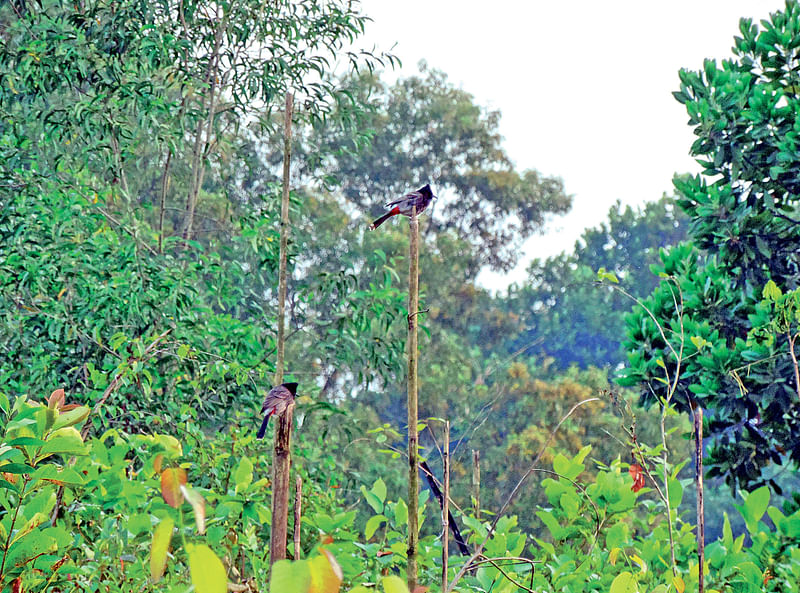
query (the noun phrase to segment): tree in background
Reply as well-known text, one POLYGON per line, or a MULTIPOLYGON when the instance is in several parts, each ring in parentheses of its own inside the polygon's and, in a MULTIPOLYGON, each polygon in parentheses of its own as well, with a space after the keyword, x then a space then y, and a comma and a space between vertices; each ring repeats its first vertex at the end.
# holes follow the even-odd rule
POLYGON ((773 14, 759 26, 742 18, 732 57, 721 64, 707 60, 701 72, 680 71, 681 86, 674 96, 685 105, 697 138, 691 150, 705 170, 701 176, 675 179, 681 207, 689 218, 689 242, 663 253, 657 271, 665 279, 643 303, 667 331, 662 336, 648 313, 639 307, 628 317, 626 348, 629 352, 629 365, 621 379, 624 384, 638 386, 644 402, 652 405, 665 396, 664 372, 679 376, 674 403, 685 411, 694 402, 706 409, 705 433, 710 438, 709 475, 724 475, 731 486, 749 486, 767 481, 778 490, 767 468, 771 463, 800 462, 800 390, 794 346, 798 320, 784 297, 800 287, 800 218, 797 195, 800 190, 800 149, 796 129, 800 107, 796 49, 800 18, 800 5, 794 0, 788 0, 784 10, 773 14), (680 372, 666 339, 675 350, 684 345, 680 372))
POLYGON ((451 85, 445 74, 422 63, 419 75, 403 79, 390 86, 371 73, 349 79, 348 90, 370 109, 359 122, 368 132, 368 141, 346 129, 325 128, 311 138, 312 147, 322 155, 317 164, 338 183, 345 198, 360 210, 377 210, 387 199, 405 194, 411 187, 429 181, 440 198, 423 233, 465 243, 473 260, 470 272, 474 276, 484 264, 504 271, 513 266, 519 255, 519 248, 527 237, 540 230, 548 215, 566 213, 571 203, 560 179, 545 176, 533 170, 517 171, 502 146, 498 130, 500 112, 486 110, 475 103, 472 95, 451 85))
POLYGON ((686 237, 686 218, 676 206, 674 199, 664 196, 658 201, 649 203, 641 208, 623 207, 618 203, 609 210, 607 221, 584 232, 572 252, 532 262, 528 270, 529 282, 520 287, 512 287, 506 299, 508 309, 525 329, 509 342, 509 351, 523 350, 529 354, 552 357, 562 370, 575 363, 583 368, 591 366, 614 367, 623 362, 624 356, 620 338, 625 316, 634 302, 620 293, 596 285, 596 271, 602 268, 614 273, 630 294, 642 296, 652 291, 658 281, 650 271, 650 267, 659 262, 658 253, 661 248, 677 244, 686 237))

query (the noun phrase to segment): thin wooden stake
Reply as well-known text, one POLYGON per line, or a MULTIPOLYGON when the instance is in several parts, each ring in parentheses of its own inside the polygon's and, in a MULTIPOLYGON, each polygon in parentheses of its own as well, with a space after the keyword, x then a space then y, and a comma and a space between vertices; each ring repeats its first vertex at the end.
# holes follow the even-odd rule
POLYGON ((697 546, 699 573, 698 593, 704 593, 704 542, 705 538, 704 511, 703 459, 703 410, 698 404, 693 407, 693 415, 695 438, 695 475, 697 495, 697 546))
POLYGON ((293 543, 294 541, 294 559, 296 560, 300 559, 301 551, 301 519, 302 509, 301 505, 302 501, 302 479, 300 475, 296 476, 295 491, 294 522, 293 543))
POLYGON ((418 348, 417 335, 417 314, 419 309, 418 292, 418 247, 419 227, 415 207, 412 207, 410 222, 409 263, 409 291, 407 351, 408 359, 407 390, 408 453, 409 465, 408 495, 407 579, 409 591, 415 591, 417 583, 418 511, 419 483, 418 468, 418 388, 417 365, 418 348))
POLYGON ((474 503, 474 516, 479 522, 481 518, 480 487, 480 450, 472 450, 473 463, 472 480, 472 496, 474 503))
MULTIPOLYGON (((272 520, 270 538, 270 564, 286 557, 289 506, 291 451, 291 438, 294 404, 290 404, 285 413, 278 417, 275 427, 272 479, 272 520)), ((290 173, 293 96, 291 92, 287 92, 286 97, 284 136, 283 189, 281 209, 278 314, 277 357, 274 384, 279 385, 283 382, 285 334, 285 307, 287 288, 287 255, 289 228, 289 173, 290 173)))
POLYGON ((442 539, 442 592, 446 589, 448 582, 449 539, 449 508, 450 486, 450 422, 445 420, 443 451, 443 494, 442 517, 443 530, 442 539))

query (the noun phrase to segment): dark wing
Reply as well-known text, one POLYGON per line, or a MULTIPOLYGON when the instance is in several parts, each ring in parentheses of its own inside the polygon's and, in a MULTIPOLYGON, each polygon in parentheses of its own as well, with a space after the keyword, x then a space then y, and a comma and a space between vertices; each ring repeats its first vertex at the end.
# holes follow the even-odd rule
POLYGON ((266 396, 262 406, 261 412, 264 413, 276 407, 277 403, 281 400, 291 396, 291 393, 282 385, 273 387, 266 396))
POLYGON ((404 197, 388 203, 386 206, 388 208, 398 205, 405 202, 410 203, 416 200, 419 200, 422 196, 418 191, 414 191, 405 195, 404 197))

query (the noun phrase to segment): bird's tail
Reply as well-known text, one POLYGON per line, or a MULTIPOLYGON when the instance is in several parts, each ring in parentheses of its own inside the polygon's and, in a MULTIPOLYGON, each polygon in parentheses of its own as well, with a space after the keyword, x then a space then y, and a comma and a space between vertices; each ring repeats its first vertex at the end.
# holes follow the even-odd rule
POLYGON ((377 219, 369 226, 370 230, 374 230, 382 224, 391 217, 401 212, 397 206, 390 211, 377 219))
POLYGON ((264 418, 257 434, 257 439, 263 439, 265 435, 269 420, 272 413, 271 411, 266 414, 264 418))

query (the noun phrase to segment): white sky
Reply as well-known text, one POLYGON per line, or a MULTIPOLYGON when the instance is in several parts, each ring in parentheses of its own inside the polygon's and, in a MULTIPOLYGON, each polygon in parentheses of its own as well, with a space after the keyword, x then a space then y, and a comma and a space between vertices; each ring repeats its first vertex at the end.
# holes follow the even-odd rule
POLYGON ((655 2, 640 0, 495 0, 491 2, 467 0, 361 0, 363 11, 372 18, 363 41, 394 52, 404 63, 399 76, 416 74, 419 59, 447 73, 452 83, 475 95, 477 104, 501 111, 504 147, 520 169, 533 168, 546 175, 559 176, 574 199, 572 213, 551 222, 544 236, 529 240, 524 261, 507 276, 482 273, 481 284, 497 288, 524 281, 527 262, 571 249, 584 228, 598 225, 616 200, 632 205, 658 199, 664 192, 672 193, 672 174, 699 170, 688 154, 693 138, 684 109, 670 94, 679 87, 678 70, 682 67, 700 70, 704 58, 728 59, 740 17, 751 17, 758 21, 784 6, 783 0, 678 0, 655 2))

